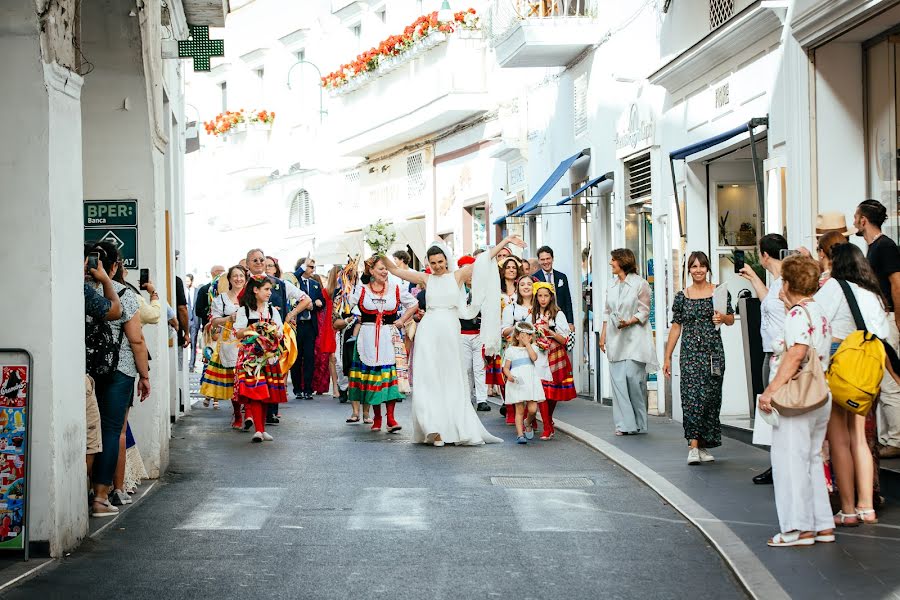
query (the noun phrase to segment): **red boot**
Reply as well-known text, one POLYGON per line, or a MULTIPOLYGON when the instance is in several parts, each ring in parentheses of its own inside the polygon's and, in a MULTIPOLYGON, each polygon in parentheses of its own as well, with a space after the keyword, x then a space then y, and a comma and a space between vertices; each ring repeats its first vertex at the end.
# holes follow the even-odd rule
POLYGON ((387 432, 390 433, 394 433, 400 431, 402 428, 396 421, 394 417, 395 401, 390 401, 386 403, 386 418, 388 427, 387 432))
POLYGON ((382 427, 382 420, 381 405, 377 404, 372 406, 373 414, 373 423, 371 429, 373 431, 380 431, 382 427))
POLYGON ((543 401, 538 404, 539 409, 543 423, 542 433, 539 439, 546 440, 550 439, 553 435, 552 419, 550 412, 549 401, 543 401))

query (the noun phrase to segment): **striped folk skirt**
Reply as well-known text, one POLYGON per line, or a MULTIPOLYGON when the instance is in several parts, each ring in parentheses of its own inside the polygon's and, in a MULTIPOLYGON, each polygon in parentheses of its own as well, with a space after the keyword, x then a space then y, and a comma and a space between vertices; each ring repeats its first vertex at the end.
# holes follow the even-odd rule
POLYGON ((408 362, 408 357, 402 333, 397 327, 391 326, 392 336, 392 345, 394 350, 395 362, 395 368, 397 372, 398 384, 399 391, 404 394, 410 393, 411 389, 408 362))
POLYGON ((286 389, 286 374, 281 374, 279 364, 267 364, 258 375, 246 375, 241 367, 244 361, 250 353, 243 345, 239 352, 235 374, 235 397, 239 402, 258 401, 269 403, 282 403, 287 402, 286 389))
POLYGON ((348 396, 350 401, 373 405, 378 405, 391 401, 402 401, 404 397, 399 388, 397 371, 395 365, 371 366, 362 363, 357 348, 354 347, 349 376, 349 389, 348 396))
POLYGON ((224 366, 217 361, 218 356, 214 355, 206 366, 203 373, 201 380, 200 392, 203 397, 219 400, 229 400, 233 399, 234 393, 235 369, 224 366))
POLYGON ((553 340, 547 354, 549 366, 553 379, 549 381, 542 381, 546 399, 554 401, 568 401, 577 397, 577 393, 574 385, 573 368, 565 347, 553 340))
POLYGON ((497 355, 493 356, 485 356, 485 383, 488 385, 505 385, 502 369, 502 355, 497 355))

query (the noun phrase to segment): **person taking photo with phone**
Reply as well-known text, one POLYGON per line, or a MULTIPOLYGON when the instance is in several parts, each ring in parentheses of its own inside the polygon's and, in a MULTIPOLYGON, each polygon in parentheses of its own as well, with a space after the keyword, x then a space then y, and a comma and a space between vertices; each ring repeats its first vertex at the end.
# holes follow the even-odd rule
MULTIPOLYGON (((785 316, 785 307, 779 296, 782 288, 781 268, 783 258, 789 253, 786 239, 781 234, 767 234, 761 238, 758 245, 760 265, 772 276, 772 282, 769 287, 750 266, 745 265, 739 270, 739 275, 750 283, 760 301, 761 321, 760 330, 763 351, 762 368, 762 381, 767 384, 770 378, 770 363, 773 351, 773 342, 783 329, 785 316)), ((753 443, 761 445, 771 445, 771 428, 760 419, 755 421, 753 443)), ((771 467, 764 472, 753 477, 753 482, 757 484, 769 484, 773 483, 771 467)))

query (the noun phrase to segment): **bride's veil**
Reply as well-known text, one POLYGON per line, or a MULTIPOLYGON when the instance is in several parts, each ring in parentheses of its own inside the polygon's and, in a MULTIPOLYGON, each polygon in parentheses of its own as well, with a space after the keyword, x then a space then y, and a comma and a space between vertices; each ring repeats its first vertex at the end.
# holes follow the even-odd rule
POLYGON ((446 258, 447 262, 447 268, 450 273, 457 269, 457 263, 455 257, 451 248, 443 241, 438 240, 433 242, 428 245, 429 250, 433 247, 439 248, 446 258))

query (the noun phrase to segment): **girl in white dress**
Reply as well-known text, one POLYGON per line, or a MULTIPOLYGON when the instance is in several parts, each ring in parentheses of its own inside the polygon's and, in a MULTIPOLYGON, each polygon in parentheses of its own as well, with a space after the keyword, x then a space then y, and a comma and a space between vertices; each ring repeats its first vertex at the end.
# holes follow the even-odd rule
POLYGON ((515 406, 515 423, 517 431, 517 443, 524 444, 534 437, 533 422, 537 411, 538 403, 545 401, 542 380, 551 378, 545 354, 534 344, 536 330, 533 324, 524 321, 516 324, 514 338, 504 355, 503 372, 507 380, 505 404, 515 406), (527 409, 528 417, 524 417, 527 409))
POLYGON ((510 243, 524 247, 524 242, 518 237, 507 237, 489 251, 479 255, 474 265, 466 265, 453 272, 449 271, 456 263, 450 259, 450 251, 441 242, 433 245, 426 251, 432 275, 400 268, 388 257, 382 258, 392 274, 427 289, 425 315, 418 326, 413 351, 413 379, 412 416, 415 442, 442 446, 446 443, 473 445, 502 442, 484 428, 470 400, 468 381, 459 352, 449 353, 447 348, 458 348, 460 332, 459 318, 471 318, 480 311, 486 353, 497 354, 500 348, 500 307, 496 300, 500 293, 495 258, 500 249, 510 243), (472 276, 472 301, 468 305, 462 283, 472 276))

